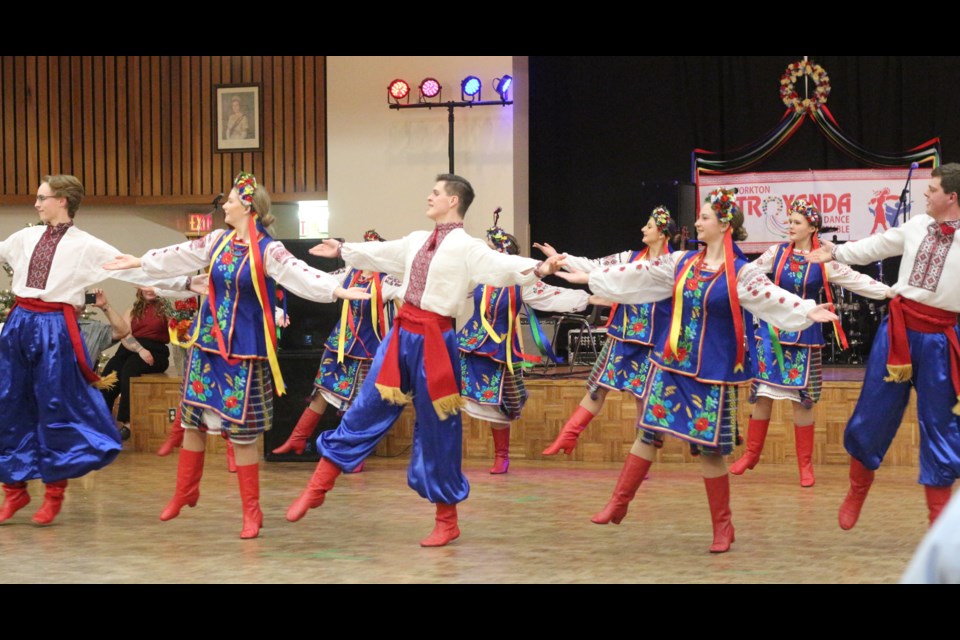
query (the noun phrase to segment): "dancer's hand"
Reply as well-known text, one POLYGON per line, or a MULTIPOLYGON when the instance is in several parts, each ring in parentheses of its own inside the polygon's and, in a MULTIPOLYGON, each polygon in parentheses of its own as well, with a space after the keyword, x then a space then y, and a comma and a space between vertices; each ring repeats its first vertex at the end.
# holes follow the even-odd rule
POLYGON ((832 253, 835 246, 834 243, 825 240, 821 240, 821 246, 807 255, 807 261, 814 263, 826 263, 832 261, 833 257, 832 253))
POLYGON ((558 253, 550 244, 546 243, 533 243, 532 247, 541 251, 548 258, 558 254, 558 253))
POLYGON ((839 320, 838 316, 832 312, 833 303, 823 303, 811 309, 807 314, 808 318, 816 322, 830 322, 839 320))
POLYGON ((325 239, 319 244, 309 249, 308 252, 312 255, 328 258, 334 258, 338 257, 339 249, 342 244, 339 240, 333 239, 325 239))
POLYGON ((121 270, 137 268, 141 266, 141 259, 135 256, 127 254, 123 254, 116 256, 113 261, 103 264, 102 267, 107 270, 121 270))
POLYGON ((209 289, 209 274, 203 274, 190 277, 191 279, 189 289, 192 292, 202 296, 208 295, 209 289))
POLYGON ((558 271, 555 275, 569 282, 577 284, 589 284, 589 274, 581 271, 574 270, 572 271, 558 271))
POLYGON ((334 295, 338 298, 345 300, 367 300, 371 299, 371 294, 363 289, 358 287, 353 287, 347 288, 339 287, 334 291, 334 295))

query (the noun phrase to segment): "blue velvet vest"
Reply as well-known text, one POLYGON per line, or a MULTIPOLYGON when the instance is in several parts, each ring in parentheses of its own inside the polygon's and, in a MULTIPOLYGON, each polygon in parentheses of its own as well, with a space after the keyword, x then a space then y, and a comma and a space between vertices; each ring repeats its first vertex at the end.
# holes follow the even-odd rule
MULTIPOLYGON (((494 359, 499 362, 506 362, 508 341, 513 343, 514 354, 521 354, 519 339, 519 321, 517 317, 522 303, 521 287, 516 286, 505 288, 492 288, 489 299, 488 321, 498 335, 502 336, 508 331, 510 318, 509 291, 513 290, 515 303, 512 335, 498 343, 491 339, 481 322, 481 303, 485 285, 479 285, 474 292, 474 313, 457 335, 461 352, 473 353, 494 359)), ((519 362, 515 356, 514 363, 519 362)))

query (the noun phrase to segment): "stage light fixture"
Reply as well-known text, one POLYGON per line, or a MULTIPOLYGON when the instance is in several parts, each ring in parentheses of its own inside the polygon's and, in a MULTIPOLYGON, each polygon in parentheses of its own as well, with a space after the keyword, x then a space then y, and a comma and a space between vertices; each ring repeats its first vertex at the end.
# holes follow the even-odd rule
POLYGON ((442 87, 439 81, 432 77, 428 77, 423 79, 419 86, 420 99, 422 103, 426 99, 431 99, 436 98, 441 95, 442 87))
POLYGON ((509 100, 509 92, 512 86, 513 78, 509 75, 505 75, 501 78, 494 78, 493 83, 494 89, 500 97, 503 102, 509 100))
POLYGON ((471 102, 481 100, 481 93, 482 84, 480 79, 476 76, 470 75, 462 80, 461 87, 462 100, 471 102))
POLYGON ((401 100, 405 99, 409 102, 410 85, 405 81, 398 78, 390 82, 387 88, 388 94, 388 103, 393 102, 399 104, 401 100))

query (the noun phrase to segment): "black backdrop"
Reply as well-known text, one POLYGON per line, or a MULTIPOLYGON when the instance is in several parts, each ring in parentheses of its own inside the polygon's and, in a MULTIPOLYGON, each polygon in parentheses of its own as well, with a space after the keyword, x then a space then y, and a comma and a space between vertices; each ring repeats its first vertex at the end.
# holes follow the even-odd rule
MULTIPOLYGON (((658 183, 691 183, 691 152, 695 148, 727 152, 762 137, 776 125, 786 109, 779 98, 779 80, 787 65, 800 56, 573 57, 530 56, 530 217, 532 241, 552 243, 559 250, 594 257, 640 246, 640 229, 651 208, 642 195, 658 183)), ((960 57, 809 56, 828 71, 832 88, 827 105, 846 134, 872 151, 901 151, 940 136, 944 162, 960 161, 960 124, 956 114, 960 99, 960 57)), ((751 169, 759 171, 856 168, 862 166, 829 143, 814 123, 807 121, 776 155, 751 169)), ((681 211, 692 219, 694 211, 681 211)))

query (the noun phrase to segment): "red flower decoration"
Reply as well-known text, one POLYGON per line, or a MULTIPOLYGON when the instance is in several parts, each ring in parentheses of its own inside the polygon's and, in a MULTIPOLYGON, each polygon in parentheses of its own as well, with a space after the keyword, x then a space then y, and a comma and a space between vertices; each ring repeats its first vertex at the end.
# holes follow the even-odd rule
POLYGON ((687 359, 688 353, 687 349, 683 347, 678 347, 676 352, 676 356, 679 361, 683 361, 687 359))
POLYGON ((696 421, 695 426, 696 431, 706 431, 709 427, 709 422, 706 418, 702 417, 696 421))
POLYGON ((762 373, 766 371, 766 366, 765 362, 759 362, 758 369, 759 367, 759 373, 760 371, 762 373))
POLYGON ((640 378, 635 378, 630 381, 630 385, 635 388, 637 388, 640 386, 641 382, 640 378))
POLYGON ((482 393, 482 397, 485 399, 490 399, 494 396, 494 392, 490 390, 487 390, 482 393))
POLYGON ((236 396, 228 396, 225 400, 224 404, 228 408, 232 408, 236 407, 238 402, 236 396))
POLYGON ((797 368, 792 368, 788 373, 789 379, 793 380, 799 377, 800 373, 797 368))
POLYGON ((800 264, 796 262, 791 261, 789 267, 791 272, 798 272, 800 269, 800 264))
POLYGON ((222 259, 225 264, 232 264, 234 259, 234 255, 232 253, 229 252, 222 254, 223 258, 222 259))
POLYGON ((686 285, 686 289, 691 290, 696 290, 698 286, 698 282, 695 278, 691 278, 687 280, 686 285))
POLYGON ((192 383, 192 388, 195 393, 200 394, 204 391, 204 386, 201 380, 194 380, 192 383))
POLYGON ((667 414, 667 410, 663 405, 659 404, 655 404, 652 409, 652 412, 656 418, 661 419, 665 418, 667 414))
POLYGON ((635 322, 632 326, 632 332, 637 333, 639 333, 643 331, 645 327, 645 324, 641 322, 635 322))

